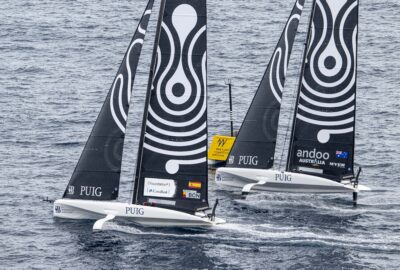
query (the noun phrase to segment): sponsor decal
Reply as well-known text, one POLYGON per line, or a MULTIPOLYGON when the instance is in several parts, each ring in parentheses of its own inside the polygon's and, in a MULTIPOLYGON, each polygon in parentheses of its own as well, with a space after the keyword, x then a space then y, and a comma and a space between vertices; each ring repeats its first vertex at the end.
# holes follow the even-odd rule
POLYGON ((233 164, 234 162, 235 156, 229 156, 228 164, 233 164))
POLYGON ((239 160, 238 164, 241 165, 250 165, 257 166, 258 164, 258 156, 239 156, 239 160))
POLYGON ((218 138, 217 143, 219 148, 220 147, 224 147, 224 146, 227 141, 227 139, 225 138, 218 138))
POLYGON ((323 172, 323 170, 321 169, 319 169, 307 167, 298 166, 297 169, 302 172, 317 173, 322 174, 323 172))
POLYGON ((195 190, 189 190, 185 189, 182 191, 182 195, 184 198, 191 199, 198 199, 198 201, 201 197, 201 194, 195 190))
POLYGON ((86 196, 97 197, 101 197, 102 193, 101 187, 89 186, 81 186, 80 192, 80 196, 86 196))
POLYGON ((176 205, 176 201, 167 200, 161 199, 157 199, 149 198, 148 201, 148 203, 155 204, 160 204, 165 205, 174 206, 176 205))
POLYGON ((68 194, 70 195, 74 195, 75 191, 75 187, 71 185, 69 185, 68 188, 68 194))
POLYGON ((221 174, 216 174, 215 180, 218 181, 222 181, 222 177, 221 174))
POLYGON ((275 176, 275 181, 282 182, 291 182, 292 180, 291 175, 287 174, 286 174, 283 172, 279 173, 276 173, 275 176))
POLYGON ((336 158, 347 159, 349 155, 349 152, 343 151, 336 151, 336 158))
POLYGON ((230 151, 234 143, 235 139, 235 137, 223 136, 216 135, 213 139, 208 152, 208 158, 212 160, 226 161, 228 157, 230 151))
POLYGON ((329 166, 340 168, 344 168, 343 169, 347 166, 346 165, 345 163, 331 162, 330 161, 329 166))
POLYGON ((172 198, 175 196, 176 192, 176 184, 175 180, 169 179, 147 178, 145 178, 144 185, 144 196, 157 197, 168 198, 172 198))
POLYGON ((144 215, 144 209, 140 207, 126 207, 126 214, 129 215, 144 215))
POLYGON ((319 151, 315 148, 312 150, 306 150, 298 149, 296 155, 299 163, 309 164, 318 165, 326 165, 326 161, 329 160, 330 156, 331 155, 327 152, 323 152, 319 151))
POLYGON ((201 189, 202 185, 202 184, 201 182, 197 182, 189 181, 188 183, 188 187, 190 188, 197 189, 201 189))

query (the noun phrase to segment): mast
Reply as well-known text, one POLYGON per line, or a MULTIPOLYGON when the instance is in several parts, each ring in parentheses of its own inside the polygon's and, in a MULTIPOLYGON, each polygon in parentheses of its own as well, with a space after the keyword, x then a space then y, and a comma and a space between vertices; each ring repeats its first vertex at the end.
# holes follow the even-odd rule
POLYGON ((348 175, 354 175, 354 146, 355 112, 356 78, 358 26, 358 0, 339 1, 335 0, 316 0, 314 4, 314 10, 312 14, 309 34, 298 93, 287 166, 287 170, 322 176, 337 181, 348 175))
POLYGON ((137 161, 135 173, 134 186, 133 196, 132 203, 137 203, 138 198, 138 194, 140 183, 139 181, 143 155, 143 145, 145 137, 146 122, 148 115, 148 111, 153 85, 153 79, 155 71, 157 61, 159 41, 160 37, 162 23, 166 0, 161 0, 160 5, 159 14, 157 23, 155 39, 153 47, 153 51, 149 74, 147 90, 146 94, 142 124, 137 157, 137 161))
POLYGON ((232 96, 232 85, 231 80, 228 80, 226 83, 228 86, 229 105, 229 109, 230 123, 230 136, 233 137, 234 137, 233 119, 233 113, 232 96))
POLYGON ((291 13, 270 60, 259 86, 256 92, 237 136, 228 158, 227 167, 253 168, 262 169, 268 169, 272 167, 274 163, 274 158, 278 125, 282 94, 288 65, 298 26, 304 3, 304 0, 298 0, 295 3, 291 13))
POLYGON ((148 204, 192 213, 208 207, 207 131, 207 99, 206 92, 207 88, 206 49, 206 0, 191 1, 187 0, 162 1, 153 56, 153 63, 149 83, 137 164, 133 203, 138 204, 148 204))
POLYGON ((115 200, 118 196, 123 146, 125 135, 125 131, 131 93, 139 59, 154 0, 149 1, 117 73, 93 128, 67 187, 62 198, 92 200, 115 200))
MULTIPOLYGON (((307 37, 306 41, 304 45, 303 57, 300 75, 298 86, 297 96, 296 97, 295 110, 295 114, 296 114, 300 95, 299 94, 301 90, 302 85, 301 83, 301 79, 303 78, 305 66, 306 66, 308 46, 311 37, 313 20, 315 10, 316 2, 318 0, 313 0, 313 3, 311 9, 311 14, 310 14, 308 30, 307 37)), ((292 148, 294 128, 296 121, 296 117, 293 118, 293 119, 291 132, 289 146, 289 150, 287 159, 286 170, 289 171, 289 161, 291 157, 291 153, 290 149, 292 148)))

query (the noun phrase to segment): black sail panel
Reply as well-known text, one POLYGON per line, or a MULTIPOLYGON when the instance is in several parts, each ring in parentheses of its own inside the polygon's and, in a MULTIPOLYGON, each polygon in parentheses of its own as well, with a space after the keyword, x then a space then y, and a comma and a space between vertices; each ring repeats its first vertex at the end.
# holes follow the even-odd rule
POLYGON ((292 49, 304 3, 304 0, 297 0, 276 47, 263 77, 243 122, 237 137, 228 158, 227 167, 255 168, 266 169, 273 167, 276 141, 280 109, 281 105, 282 92, 285 82, 285 77, 292 49))
POLYGON ((206 92, 207 88, 206 21, 206 0, 166 0, 161 8, 158 31, 154 53, 154 74, 150 80, 148 95, 148 106, 145 111, 141 142, 140 141, 135 183, 133 203, 148 204, 189 212, 208 207, 207 182, 207 105, 206 92))
POLYGON ((63 196, 65 198, 76 199, 99 200, 115 200, 118 196, 122 155, 126 124, 129 107, 129 103, 134 79, 140 55, 154 0, 150 0, 136 30, 116 76, 97 119, 73 174, 63 196))
POLYGON ((357 49, 358 25, 358 0, 339 1, 335 0, 316 0, 314 7, 306 53, 297 100, 295 116, 292 133, 291 143, 288 161, 288 171, 298 171, 310 174, 322 175, 333 180, 339 181, 342 177, 353 174, 354 142, 355 114, 357 49))

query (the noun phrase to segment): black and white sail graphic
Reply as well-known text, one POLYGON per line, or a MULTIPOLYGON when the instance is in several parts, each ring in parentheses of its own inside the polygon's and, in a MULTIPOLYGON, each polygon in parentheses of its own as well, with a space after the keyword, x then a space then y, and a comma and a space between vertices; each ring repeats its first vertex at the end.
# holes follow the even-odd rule
POLYGON ((178 0, 174 1, 168 0, 163 2, 156 41, 156 46, 154 52, 154 74, 150 82, 148 96, 148 105, 144 117, 144 127, 140 144, 135 183, 134 203, 149 204, 191 212, 208 206, 207 189, 207 101, 206 97, 207 93, 206 16, 206 0, 178 0))
POLYGON ((358 0, 317 0, 314 5, 313 15, 307 44, 306 53, 298 95, 288 163, 288 170, 297 171, 313 174, 321 174, 334 180, 338 180, 345 175, 353 174, 354 135, 355 117, 357 46, 358 28, 358 0))
POLYGON ((228 158, 227 167, 255 168, 266 169, 273 167, 279 115, 281 105, 282 91, 284 86, 286 73, 292 49, 304 3, 304 0, 297 0, 276 47, 263 77, 243 122, 237 137, 228 158))
POLYGON ((125 131, 130 99, 134 79, 140 55, 154 0, 150 0, 142 17, 108 94, 76 167, 64 194, 64 198, 96 200, 112 200, 117 199, 118 195, 122 156, 125 131))

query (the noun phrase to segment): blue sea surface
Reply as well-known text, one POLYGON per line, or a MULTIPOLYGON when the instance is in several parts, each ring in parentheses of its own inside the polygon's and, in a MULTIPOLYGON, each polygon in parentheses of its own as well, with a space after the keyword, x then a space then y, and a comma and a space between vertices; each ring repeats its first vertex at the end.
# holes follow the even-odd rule
MULTIPOLYGON (((398 0, 376 0, 360 1, 356 143, 356 166, 362 166, 361 184, 371 187, 373 191, 359 193, 359 206, 353 209, 350 195, 322 195, 255 193, 243 201, 237 192, 222 190, 216 186, 210 173, 210 205, 219 197, 218 216, 227 220, 227 224, 206 230, 140 228, 110 222, 106 231, 92 233, 93 222, 61 221, 52 218, 52 204, 41 201, 41 197, 60 198, 67 184, 145 6, 146 0, 75 0, 71 1, 29 0, 1 0, 0 8, 0 269, 380 269, 398 269, 400 265, 400 116, 400 53, 400 4, 398 0)), ((208 56, 209 134, 228 134, 229 119, 226 80, 231 78, 233 85, 235 129, 238 129, 295 1, 224 0, 208 2, 208 56)), ((156 19, 153 14, 149 27, 133 92, 133 103, 129 118, 119 201, 128 201, 131 191, 156 19)), ((277 168, 284 168, 287 129, 297 84, 298 72, 311 2, 307 0, 288 74, 280 123, 277 155, 277 168)), ((154 11, 158 11, 159 1, 155 1, 154 11)))

